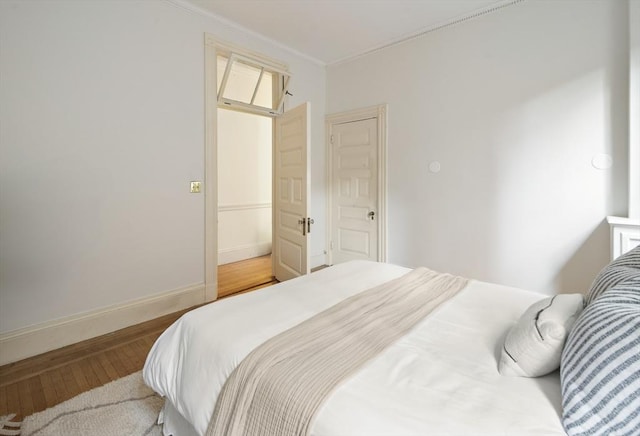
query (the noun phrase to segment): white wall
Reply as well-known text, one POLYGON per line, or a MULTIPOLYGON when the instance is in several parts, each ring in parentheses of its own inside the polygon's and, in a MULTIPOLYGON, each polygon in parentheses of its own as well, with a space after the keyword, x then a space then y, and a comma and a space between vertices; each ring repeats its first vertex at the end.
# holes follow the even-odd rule
MULTIPOLYGON (((0 1, 0 202, 0 333, 179 289, 204 282, 204 195, 189 194, 189 181, 204 178, 204 32, 288 63, 292 75, 290 107, 306 100, 312 103, 312 142, 314 215, 323 218, 325 68, 235 28, 165 1, 51 1, 43 2, 0 1)), ((312 255, 324 249, 324 223, 318 218, 316 239, 312 240, 312 255)))
POLYGON ((627 213, 628 39, 627 2, 597 1, 527 1, 327 69, 328 114, 385 102, 389 104, 388 148, 389 190, 389 262, 411 266, 424 265, 474 278, 543 291, 584 291, 608 258, 608 230, 603 218, 627 213), (613 156, 613 167, 605 170, 594 169, 591 158, 602 153, 613 156), (428 163, 439 160, 443 169, 438 173, 429 173, 428 163))
POLYGON ((272 158, 273 118, 229 110, 220 109, 218 113, 218 240, 218 264, 220 265, 271 253, 272 237, 272 158))
POLYGON ((629 109, 630 113, 629 140, 629 218, 640 219, 640 0, 629 0, 629 63, 630 81, 629 90, 630 96, 629 109))

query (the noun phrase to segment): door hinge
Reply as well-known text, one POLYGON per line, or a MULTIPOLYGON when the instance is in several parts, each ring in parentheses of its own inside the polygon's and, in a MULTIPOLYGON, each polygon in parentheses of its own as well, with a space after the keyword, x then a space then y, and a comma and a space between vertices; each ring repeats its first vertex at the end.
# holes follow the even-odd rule
POLYGON ((334 136, 332 133, 330 136, 330 143, 333 144, 334 142, 334 136))
POLYGON ((333 241, 330 241, 330 245, 329 243, 330 247, 330 250, 333 250, 333 241))

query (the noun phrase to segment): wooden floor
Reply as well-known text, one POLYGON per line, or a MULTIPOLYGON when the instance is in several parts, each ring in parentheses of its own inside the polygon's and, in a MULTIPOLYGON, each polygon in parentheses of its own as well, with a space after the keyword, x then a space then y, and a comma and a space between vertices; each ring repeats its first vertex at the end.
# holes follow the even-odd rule
POLYGON ((271 284, 276 282, 272 272, 271 254, 251 259, 239 262, 218 266, 218 296, 223 297, 262 285, 271 284))
MULTIPOLYGON (((142 369, 149 350, 159 335, 188 309, 76 344, 0 367, 0 416, 12 413, 18 414, 15 420, 53 406, 79 394, 142 369)), ((219 290, 223 290, 224 296, 258 289, 276 283, 271 274, 271 264, 270 255, 257 259, 230 264, 219 267, 219 290)))

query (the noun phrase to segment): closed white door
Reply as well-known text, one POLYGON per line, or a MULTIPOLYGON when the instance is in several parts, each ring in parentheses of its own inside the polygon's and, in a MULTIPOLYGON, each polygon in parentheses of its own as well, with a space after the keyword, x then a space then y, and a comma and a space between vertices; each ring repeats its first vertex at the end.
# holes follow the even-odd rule
POLYGON ((376 118, 361 120, 331 125, 331 177, 331 235, 332 239, 330 245, 332 263, 339 263, 356 259, 378 260, 378 199, 378 123, 376 118))
POLYGON ((274 153, 274 208, 273 257, 274 274, 277 280, 283 281, 309 273, 308 234, 311 230, 308 211, 308 201, 310 192, 309 163, 309 103, 305 103, 276 118, 274 153))

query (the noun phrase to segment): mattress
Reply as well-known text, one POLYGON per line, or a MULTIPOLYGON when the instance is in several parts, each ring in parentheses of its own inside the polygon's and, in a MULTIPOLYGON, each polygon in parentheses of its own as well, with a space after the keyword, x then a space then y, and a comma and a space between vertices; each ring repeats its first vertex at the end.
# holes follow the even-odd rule
MULTIPOLYGON (((561 402, 559 377, 557 373, 533 379, 500 376, 497 369, 501 348, 507 332, 529 305, 546 296, 534 292, 472 280, 459 294, 442 305, 404 337, 389 347, 336 389, 319 410, 313 422, 311 434, 315 436, 334 435, 513 435, 565 435, 560 420, 561 402)), ((216 399, 227 377, 250 351, 268 339, 348 297, 406 273, 408 269, 394 265, 363 261, 355 261, 338 265, 261 290, 216 302, 187 313, 161 335, 150 352, 143 371, 145 382, 168 401, 169 414, 188 424, 196 434, 204 434, 213 411, 216 399)))

